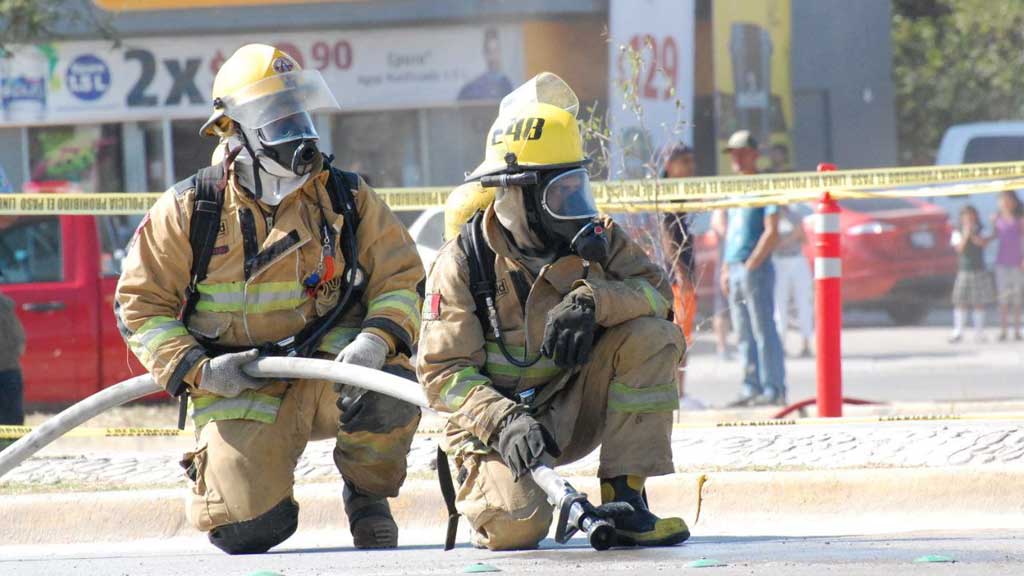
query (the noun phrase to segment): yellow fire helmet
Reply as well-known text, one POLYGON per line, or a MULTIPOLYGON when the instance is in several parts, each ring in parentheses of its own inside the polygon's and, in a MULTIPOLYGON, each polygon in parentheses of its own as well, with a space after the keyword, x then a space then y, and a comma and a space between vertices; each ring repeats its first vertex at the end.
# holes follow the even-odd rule
POLYGON ((466 222, 479 210, 484 210, 495 198, 496 188, 485 188, 477 181, 465 183, 455 188, 447 197, 444 208, 445 227, 444 232, 444 239, 449 240, 455 237, 459 232, 462 225, 466 222))
POLYGON ((513 164, 522 168, 558 168, 580 166, 589 161, 583 150, 582 140, 576 118, 579 105, 576 95, 564 80, 551 72, 543 72, 510 93, 501 102, 498 115, 487 135, 484 161, 465 180, 472 181, 484 176, 507 172, 513 164))
POLYGON ((225 136, 231 132, 231 119, 250 129, 261 129, 286 117, 327 109, 340 109, 338 104, 320 73, 314 70, 303 70, 291 56, 273 46, 262 44, 249 44, 240 48, 223 63, 215 78, 212 93, 214 112, 200 130, 200 135, 225 136))

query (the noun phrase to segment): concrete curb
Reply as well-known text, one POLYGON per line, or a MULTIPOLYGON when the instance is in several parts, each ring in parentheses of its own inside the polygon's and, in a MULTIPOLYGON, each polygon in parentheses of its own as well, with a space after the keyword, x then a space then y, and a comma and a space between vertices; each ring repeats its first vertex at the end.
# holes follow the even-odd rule
MULTIPOLYGON (((778 472, 720 472, 705 474, 679 474, 653 479, 648 483, 652 506, 660 515, 681 515, 690 525, 693 533, 781 534, 783 526, 801 526, 801 534, 829 534, 951 529, 1024 529, 1024 475, 1019 470, 988 468, 952 468, 778 472), (695 522, 699 499, 701 503, 700 519, 695 522)), ((6 544, 58 544, 196 536, 184 517, 185 489, 168 489, 5 496, 1 505, 0 540, 6 544)), ((438 543, 442 542, 446 515, 437 484, 429 480, 410 480, 392 506, 398 524, 405 529, 436 529, 438 543)), ((332 530, 348 531, 338 484, 298 484, 295 495, 301 506, 299 531, 332 530)), ((597 480, 589 476, 570 479, 579 489, 597 496, 597 480)), ((467 541, 466 525, 463 521, 460 541, 467 541)))

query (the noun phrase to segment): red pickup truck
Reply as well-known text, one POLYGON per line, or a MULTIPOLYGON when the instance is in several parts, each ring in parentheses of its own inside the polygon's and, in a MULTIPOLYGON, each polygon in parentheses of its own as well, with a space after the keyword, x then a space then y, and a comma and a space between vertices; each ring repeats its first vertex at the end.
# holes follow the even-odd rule
POLYGON ((120 381, 146 372, 126 347, 118 331, 113 312, 113 298, 124 248, 141 216, 0 216, 0 291, 14 300, 27 337, 26 353, 22 358, 25 404, 34 406, 72 403, 120 381))

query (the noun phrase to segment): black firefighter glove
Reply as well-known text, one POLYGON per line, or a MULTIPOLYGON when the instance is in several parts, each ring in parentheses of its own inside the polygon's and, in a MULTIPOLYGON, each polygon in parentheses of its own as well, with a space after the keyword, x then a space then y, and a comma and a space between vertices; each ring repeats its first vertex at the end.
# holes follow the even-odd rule
MULTIPOLYGON (((365 391, 352 387, 336 386, 339 397, 336 403, 341 412, 340 419, 341 430, 348 433, 367 432, 383 434, 405 427, 420 417, 421 412, 419 407, 404 401, 373 391, 365 391)), ((415 375, 397 366, 385 365, 382 370, 416 382, 415 375)))
POLYGON ((596 326, 596 306, 592 296, 585 291, 577 290, 570 293, 557 305, 548 312, 543 341, 540 350, 542 354, 552 359, 559 368, 569 368, 585 364, 589 359, 593 345, 596 326))
POLYGON ((498 435, 497 450, 511 470, 515 481, 528 474, 541 460, 542 455, 547 452, 556 457, 560 456, 561 452, 551 434, 538 422, 526 413, 519 412, 509 416, 498 435))

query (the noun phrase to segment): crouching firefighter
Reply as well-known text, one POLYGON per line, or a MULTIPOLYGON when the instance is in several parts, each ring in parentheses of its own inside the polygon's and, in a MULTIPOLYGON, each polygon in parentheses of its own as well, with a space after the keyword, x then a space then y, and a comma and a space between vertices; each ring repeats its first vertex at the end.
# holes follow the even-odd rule
POLYGON ((214 111, 201 133, 219 137, 223 160, 167 191, 147 214, 133 238, 116 293, 116 315, 129 346, 170 395, 190 399, 197 446, 182 459, 191 487, 188 520, 228 554, 261 553, 286 540, 297 529, 298 507, 293 497, 294 469, 309 439, 337 438, 333 458, 344 481, 343 499, 356 548, 397 547, 398 533, 386 498, 396 496, 406 476, 406 459, 420 416, 418 408, 382 395, 332 385, 323 381, 280 381, 250 378, 241 367, 262 355, 328 358, 403 375, 417 386, 409 359, 419 332, 423 269, 410 236, 379 196, 356 175, 332 168, 317 146, 318 138, 309 113, 339 107, 318 71, 302 71, 294 59, 271 46, 254 44, 242 47, 225 62, 213 82, 214 111))
MULTIPOLYGON (((671 452, 672 412, 679 405, 674 373, 685 347, 681 332, 669 319, 670 285, 662 271, 609 219, 597 215, 576 118, 577 97, 559 77, 544 72, 506 97, 487 137, 485 159, 452 196, 476 203, 488 187, 497 190, 493 200, 461 227, 456 237, 443 246, 429 273, 423 309, 424 326, 417 357, 417 372, 433 408, 450 413, 442 445, 454 462, 458 486, 443 486, 450 473, 441 456, 438 469, 451 516, 448 546, 454 542, 454 521, 460 512, 472 524, 472 544, 494 550, 533 548, 548 534, 553 508, 528 472, 539 463, 560 465, 579 460, 600 446, 599 476, 603 503, 630 503, 634 512, 614 520, 618 546, 666 546, 687 540, 690 531, 680 518, 660 518, 650 511, 643 496, 645 479, 674 472, 671 452)), ((452 216, 464 207, 448 205, 452 216)))

